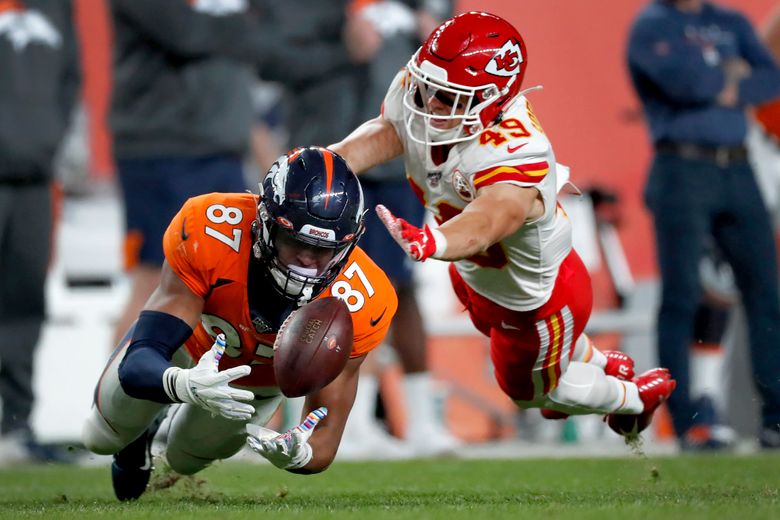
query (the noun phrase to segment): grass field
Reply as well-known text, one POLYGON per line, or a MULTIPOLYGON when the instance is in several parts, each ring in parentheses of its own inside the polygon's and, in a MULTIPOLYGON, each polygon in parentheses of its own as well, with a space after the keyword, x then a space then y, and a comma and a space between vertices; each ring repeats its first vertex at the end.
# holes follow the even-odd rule
POLYGON ((148 492, 137 502, 119 504, 113 497, 108 468, 84 468, 60 466, 31 467, 0 471, 0 518, 44 517, 49 518, 163 518, 167 520, 191 518, 273 518, 396 519, 589 518, 598 519, 673 518, 780 519, 780 454, 748 456, 697 456, 651 459, 586 459, 473 461, 445 460, 384 463, 337 463, 323 475, 297 476, 263 465, 235 462, 220 463, 193 478, 181 480, 170 489, 148 492))

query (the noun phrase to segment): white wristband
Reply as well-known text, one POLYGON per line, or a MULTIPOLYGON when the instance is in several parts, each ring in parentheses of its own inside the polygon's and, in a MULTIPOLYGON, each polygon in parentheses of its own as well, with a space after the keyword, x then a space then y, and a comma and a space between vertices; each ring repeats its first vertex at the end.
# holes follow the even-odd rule
POLYGON ((435 252, 431 256, 432 258, 439 259, 445 254, 447 247, 447 240, 445 236, 442 232, 437 229, 431 229, 431 234, 434 240, 435 246, 435 252))
POLYGON ((178 367, 173 366, 166 369, 163 374, 163 388, 165 392, 172 401, 176 403, 183 403, 188 402, 192 403, 191 393, 187 387, 187 377, 182 377, 184 370, 178 367))

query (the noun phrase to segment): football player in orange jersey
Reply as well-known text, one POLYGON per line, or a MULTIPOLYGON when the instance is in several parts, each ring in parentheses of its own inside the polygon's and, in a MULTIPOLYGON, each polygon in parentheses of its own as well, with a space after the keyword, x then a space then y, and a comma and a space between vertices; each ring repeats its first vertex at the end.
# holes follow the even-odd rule
POLYGON ((164 236, 165 261, 161 283, 109 361, 97 384, 93 408, 82 435, 85 446, 97 454, 113 454, 112 477, 115 493, 120 500, 136 499, 145 491, 151 472, 151 443, 168 406, 180 402, 171 417, 165 456, 174 472, 193 475, 217 459, 228 458, 239 451, 250 436, 250 447, 279 467, 297 473, 323 472, 333 461, 356 392, 359 368, 366 354, 382 342, 397 307, 396 294, 384 273, 355 245, 363 231, 364 204, 360 184, 340 156, 323 148, 296 149, 276 161, 261 184, 261 195, 213 193, 189 199, 173 219, 164 236), (296 308, 324 295, 344 298, 353 317, 354 341, 351 357, 342 373, 330 385, 306 397, 304 412, 309 417, 300 426, 282 434, 263 428, 282 400, 274 378, 272 344, 282 322, 296 308), (327 408, 327 419, 315 432, 313 426, 323 417, 322 406, 327 408))
POLYGON ((609 425, 620 434, 631 434, 646 427, 654 411, 672 392, 676 384, 666 369, 656 368, 634 378, 633 360, 622 352, 598 352, 583 333, 592 305, 591 281, 582 261, 572 248, 571 225, 556 196, 568 178, 568 170, 558 167, 550 142, 534 112, 521 87, 529 56, 521 34, 509 22, 485 12, 467 12, 451 18, 434 30, 389 87, 380 116, 368 121, 331 148, 341 154, 356 173, 402 155, 408 179, 423 205, 431 212, 440 226, 417 228, 380 205, 375 209, 386 228, 410 258, 419 262, 429 258, 448 261, 452 286, 476 327, 490 339, 490 352, 498 385, 521 408, 541 408, 545 418, 564 418, 571 414, 607 414, 609 425))

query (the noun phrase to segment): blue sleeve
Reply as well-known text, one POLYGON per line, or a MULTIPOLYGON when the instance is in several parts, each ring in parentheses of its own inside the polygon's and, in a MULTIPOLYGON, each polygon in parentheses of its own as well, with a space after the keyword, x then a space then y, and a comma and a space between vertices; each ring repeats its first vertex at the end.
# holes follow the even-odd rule
POLYGON ((135 325, 131 342, 123 359, 118 368, 120 384, 125 393, 134 398, 164 403, 173 402, 163 388, 163 374, 171 365, 172 356, 192 334, 192 328, 179 318, 166 313, 154 311, 142 311, 135 325))
POLYGON ((656 21, 640 18, 634 26, 629 37, 628 52, 628 61, 633 70, 646 76, 667 96, 676 102, 686 104, 707 104, 713 102, 724 87, 724 76, 719 66, 712 66, 705 61, 701 48, 687 43, 682 36, 668 30, 656 21))
POLYGON ((758 37, 749 21, 742 16, 738 16, 735 30, 739 39, 738 44, 741 56, 752 68, 751 75, 740 82, 739 87, 739 100, 742 105, 757 105, 778 97, 780 93, 780 71, 771 54, 758 37))

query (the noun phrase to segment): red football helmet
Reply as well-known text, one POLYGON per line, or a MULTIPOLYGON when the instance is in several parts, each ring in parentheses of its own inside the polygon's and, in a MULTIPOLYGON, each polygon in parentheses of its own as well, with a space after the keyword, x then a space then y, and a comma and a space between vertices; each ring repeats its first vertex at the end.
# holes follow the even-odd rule
POLYGON ((405 120, 408 134, 414 141, 425 144, 448 144, 471 139, 500 118, 503 110, 519 93, 527 63, 527 54, 524 42, 518 31, 511 24, 495 15, 482 12, 469 12, 454 17, 445 22, 434 31, 406 65, 410 76, 404 94, 405 120))

